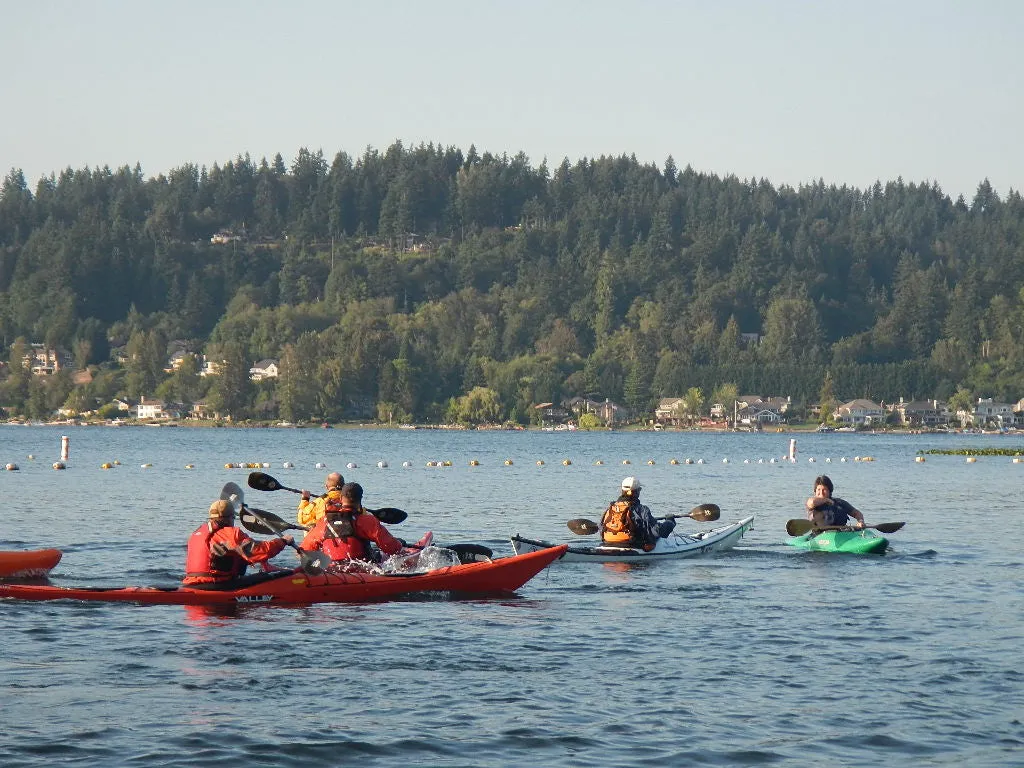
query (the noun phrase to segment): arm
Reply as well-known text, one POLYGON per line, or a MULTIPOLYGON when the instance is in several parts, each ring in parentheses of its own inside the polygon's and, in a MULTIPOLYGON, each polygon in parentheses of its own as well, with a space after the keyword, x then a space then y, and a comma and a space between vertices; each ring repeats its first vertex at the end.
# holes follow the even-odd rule
POLYGON ((361 537, 374 542, 383 553, 390 556, 400 551, 402 547, 402 543, 386 529, 375 516, 366 511, 356 516, 355 525, 356 531, 361 537))
POLYGON ((297 521, 299 525, 309 526, 313 525, 323 518, 326 501, 322 498, 310 499, 306 498, 304 494, 298 505, 297 521))
POLYGON ((321 518, 306 535, 301 543, 300 548, 307 551, 316 551, 321 549, 325 537, 326 527, 326 518, 321 518))
POLYGON ((251 538, 237 528, 224 528, 223 535, 212 547, 223 547, 225 551, 232 550, 248 563, 255 564, 269 560, 278 554, 287 546, 289 537, 257 541, 251 538))

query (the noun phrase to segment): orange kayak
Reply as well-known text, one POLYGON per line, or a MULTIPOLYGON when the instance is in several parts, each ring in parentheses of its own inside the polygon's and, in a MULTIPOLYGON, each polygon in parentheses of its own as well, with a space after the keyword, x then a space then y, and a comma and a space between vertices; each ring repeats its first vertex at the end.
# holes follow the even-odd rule
POLYGON ((18 551, 0 551, 0 578, 28 578, 46 576, 51 569, 56 566, 61 559, 63 553, 57 549, 42 549, 40 550, 18 551))
POLYGON ((419 574, 322 573, 313 575, 288 570, 269 574, 239 588, 203 589, 192 587, 62 587, 51 585, 0 584, 0 597, 27 600, 57 600, 64 599, 111 602, 130 602, 146 604, 213 605, 253 603, 303 605, 327 603, 377 601, 418 592, 443 592, 465 594, 508 594, 516 590, 565 553, 567 545, 563 544, 535 552, 485 561, 480 561, 445 567, 419 574))

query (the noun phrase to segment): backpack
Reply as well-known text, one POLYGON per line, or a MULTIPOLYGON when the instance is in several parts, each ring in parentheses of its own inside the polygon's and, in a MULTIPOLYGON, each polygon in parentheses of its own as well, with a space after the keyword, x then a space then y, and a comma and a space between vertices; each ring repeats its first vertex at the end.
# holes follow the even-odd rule
POLYGON ((632 502, 621 499, 612 503, 605 512, 602 521, 602 538, 604 543, 621 544, 628 544, 634 541, 636 532, 633 517, 631 513, 632 502))

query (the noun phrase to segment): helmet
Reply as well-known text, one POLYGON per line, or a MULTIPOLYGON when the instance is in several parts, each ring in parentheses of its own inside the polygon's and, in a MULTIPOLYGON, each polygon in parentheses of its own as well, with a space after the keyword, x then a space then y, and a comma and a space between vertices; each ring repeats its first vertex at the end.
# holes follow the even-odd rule
POLYGON ((641 490, 641 486, 637 478, 630 476, 623 479, 621 486, 621 490, 624 492, 628 492, 635 493, 641 490))
POLYGON ((217 500, 210 505, 208 514, 210 520, 233 519, 235 514, 234 509, 228 500, 217 500))

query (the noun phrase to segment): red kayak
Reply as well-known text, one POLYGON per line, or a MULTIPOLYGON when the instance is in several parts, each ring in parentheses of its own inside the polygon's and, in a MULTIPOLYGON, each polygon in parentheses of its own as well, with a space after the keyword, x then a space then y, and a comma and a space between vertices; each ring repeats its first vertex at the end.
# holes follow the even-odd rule
POLYGON ((568 545, 563 544, 527 554, 450 566, 419 574, 320 573, 311 575, 296 570, 245 578, 257 581, 238 589, 197 589, 193 587, 62 587, 48 585, 0 584, 0 597, 28 600, 52 600, 67 599, 110 602, 133 602, 145 604, 206 605, 261 603, 303 605, 319 603, 360 602, 379 600, 417 592, 450 592, 462 594, 509 594, 519 588, 565 552, 568 545))
POLYGON ((45 576, 61 560, 62 552, 57 549, 42 549, 40 550, 18 551, 0 551, 0 578, 33 578, 45 576))

